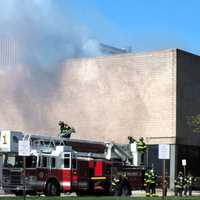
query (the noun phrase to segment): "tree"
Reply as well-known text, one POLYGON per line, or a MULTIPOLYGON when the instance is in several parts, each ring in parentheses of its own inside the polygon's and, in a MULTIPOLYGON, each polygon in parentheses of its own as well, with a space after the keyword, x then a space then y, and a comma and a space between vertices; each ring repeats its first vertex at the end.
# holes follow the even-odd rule
POLYGON ((196 114, 198 115, 188 116, 187 119, 187 124, 191 127, 193 132, 198 133, 200 133, 200 114, 196 114))

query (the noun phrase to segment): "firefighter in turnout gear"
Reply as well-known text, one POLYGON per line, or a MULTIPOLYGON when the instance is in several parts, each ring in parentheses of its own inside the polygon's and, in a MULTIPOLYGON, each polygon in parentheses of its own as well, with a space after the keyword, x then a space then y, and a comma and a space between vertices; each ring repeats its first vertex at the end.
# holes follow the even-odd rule
POLYGON ((148 197, 150 197, 150 169, 148 169, 145 171, 144 178, 144 184, 147 198, 148 197))
POLYGON ((146 196, 148 197, 152 196, 155 197, 156 195, 156 181, 157 177, 153 169, 148 169, 145 171, 144 178, 144 184, 146 191, 146 196))
POLYGON ((183 173, 180 171, 178 174, 177 178, 175 180, 175 196, 182 196, 183 188, 184 184, 184 180, 183 173))
POLYGON ((154 170, 152 168, 150 171, 150 195, 154 197, 156 196, 156 181, 157 177, 154 170))
POLYGON ((72 127, 71 127, 67 124, 62 121, 58 121, 60 122, 58 123, 60 127, 60 132, 59 136, 63 138, 70 138, 72 133, 75 133, 75 129, 72 127))
POLYGON ((128 135, 129 144, 131 144, 135 142, 136 142, 137 146, 137 150, 141 155, 141 164, 144 164, 144 154, 147 148, 147 147, 144 141, 144 139, 142 136, 139 140, 135 140, 133 137, 129 136, 128 135))
POLYGON ((144 138, 142 137, 139 138, 139 140, 135 140, 133 137, 129 136, 128 135, 129 144, 136 142, 137 146, 138 153, 139 152, 144 154, 146 150, 147 147, 144 141, 144 138))
POLYGON ((115 196, 119 196, 120 194, 120 179, 118 177, 114 177, 112 180, 112 194, 115 196))
POLYGON ((189 196, 192 196, 192 191, 193 177, 192 178, 191 174, 190 174, 184 178, 184 195, 187 196, 187 192, 189 192, 189 196))
POLYGON ((141 137, 137 142, 136 140, 138 152, 143 153, 144 154, 146 150, 147 147, 144 141, 143 137, 141 137))
POLYGON ((148 197, 152 196, 156 196, 156 181, 157 177, 153 169, 148 169, 145 171, 144 178, 144 184, 146 192, 146 196, 148 197))
POLYGON ((144 154, 146 150, 147 147, 144 141, 143 137, 140 138, 140 139, 136 141, 137 145, 137 149, 140 154, 141 152, 141 164, 144 164, 144 154))
POLYGON ((132 189, 131 188, 130 184, 129 184, 127 176, 124 174, 117 177, 116 175, 112 180, 112 194, 115 196, 130 196, 131 194, 132 189))

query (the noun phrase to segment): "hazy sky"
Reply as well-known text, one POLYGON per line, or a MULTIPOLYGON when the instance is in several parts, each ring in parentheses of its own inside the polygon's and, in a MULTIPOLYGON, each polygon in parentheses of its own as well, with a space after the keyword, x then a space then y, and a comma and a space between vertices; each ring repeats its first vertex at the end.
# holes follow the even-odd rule
POLYGON ((70 11, 73 17, 79 21, 83 29, 85 28, 95 38, 103 42, 122 47, 132 46, 133 51, 142 51, 167 48, 180 48, 195 53, 200 54, 199 46, 200 40, 199 36, 200 32, 199 19, 200 21, 200 14, 199 9, 200 5, 200 1, 196 0, 151 0, 94 0, 60 0, 63 10, 70 11))

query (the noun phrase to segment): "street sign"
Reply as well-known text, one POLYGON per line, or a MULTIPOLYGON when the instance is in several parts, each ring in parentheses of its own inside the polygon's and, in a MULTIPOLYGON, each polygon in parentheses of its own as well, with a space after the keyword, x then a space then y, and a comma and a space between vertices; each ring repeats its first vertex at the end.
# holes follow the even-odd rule
POLYGON ((19 152, 18 153, 19 156, 30 156, 30 142, 28 141, 19 141, 19 142, 18 146, 19 144, 18 148, 19 152))
POLYGON ((170 159, 170 145, 168 144, 159 144, 159 153, 158 158, 161 159, 170 159))
POLYGON ((187 159, 182 159, 182 166, 186 166, 187 165, 186 160, 187 159))

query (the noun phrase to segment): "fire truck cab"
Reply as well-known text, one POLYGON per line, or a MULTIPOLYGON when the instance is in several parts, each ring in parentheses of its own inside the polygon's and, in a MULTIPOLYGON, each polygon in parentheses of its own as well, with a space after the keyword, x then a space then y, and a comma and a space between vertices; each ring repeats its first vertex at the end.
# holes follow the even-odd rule
POLYGON ((132 153, 130 146, 118 146, 112 143, 102 143, 93 141, 75 140, 32 134, 26 134, 21 132, 5 131, 1 131, 0 150, 3 159, 2 180, 2 185, 5 192, 11 192, 17 195, 22 195, 24 190, 26 194, 33 195, 40 194, 44 194, 47 196, 58 196, 62 193, 68 193, 75 192, 79 195, 92 194, 127 196, 131 194, 131 189, 141 189, 143 186, 143 168, 139 166, 133 166, 132 153), (20 140, 29 141, 30 145, 30 150, 29 155, 24 158, 18 154, 18 144, 20 140))

